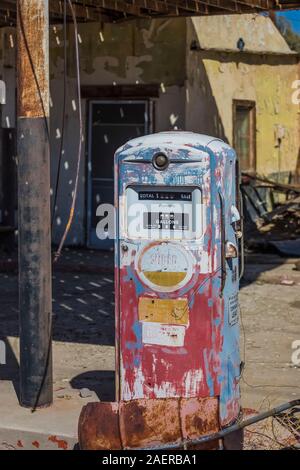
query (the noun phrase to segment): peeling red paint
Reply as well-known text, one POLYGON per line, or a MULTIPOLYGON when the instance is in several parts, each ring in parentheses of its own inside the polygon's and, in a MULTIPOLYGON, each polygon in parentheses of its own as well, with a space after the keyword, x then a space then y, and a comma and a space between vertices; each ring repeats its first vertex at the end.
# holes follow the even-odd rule
POLYGON ((33 443, 32 441, 32 446, 38 449, 40 448, 40 443, 38 441, 34 441, 33 443))
POLYGON ((58 449, 66 450, 68 449, 68 445, 67 441, 59 439, 57 436, 51 436, 47 439, 51 442, 58 445, 58 449))

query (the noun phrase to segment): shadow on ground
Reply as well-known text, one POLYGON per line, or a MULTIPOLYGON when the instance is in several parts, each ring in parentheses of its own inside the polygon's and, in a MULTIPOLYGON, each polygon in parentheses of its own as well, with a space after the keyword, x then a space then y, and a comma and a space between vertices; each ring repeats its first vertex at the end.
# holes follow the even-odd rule
POLYGON ((70 383, 73 388, 78 390, 87 389, 93 392, 95 392, 100 402, 107 401, 111 402, 115 401, 115 375, 114 371, 90 371, 79 375, 73 378, 70 383))

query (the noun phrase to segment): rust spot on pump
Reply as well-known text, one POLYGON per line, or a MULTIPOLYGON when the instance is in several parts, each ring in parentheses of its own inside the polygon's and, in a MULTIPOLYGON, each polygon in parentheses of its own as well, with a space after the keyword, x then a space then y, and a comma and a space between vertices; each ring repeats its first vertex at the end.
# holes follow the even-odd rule
POLYGON ((80 445, 82 449, 89 450, 117 450, 122 448, 119 427, 119 423, 118 404, 110 403, 91 403, 83 408, 79 420, 79 427, 78 432, 80 445))

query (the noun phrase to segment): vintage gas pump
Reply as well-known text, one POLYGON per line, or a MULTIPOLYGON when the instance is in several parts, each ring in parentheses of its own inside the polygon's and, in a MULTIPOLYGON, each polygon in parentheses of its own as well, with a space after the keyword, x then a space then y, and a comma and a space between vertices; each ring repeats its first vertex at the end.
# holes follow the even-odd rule
POLYGON ((240 367, 238 298, 240 269, 239 262, 239 239, 241 235, 239 223, 237 162, 235 151, 220 139, 186 132, 169 132, 135 139, 119 149, 116 155, 116 357, 117 402, 113 403, 90 404, 83 410, 79 434, 82 447, 103 449, 148 447, 173 442, 187 441, 198 436, 214 433, 236 422, 240 413, 240 367))

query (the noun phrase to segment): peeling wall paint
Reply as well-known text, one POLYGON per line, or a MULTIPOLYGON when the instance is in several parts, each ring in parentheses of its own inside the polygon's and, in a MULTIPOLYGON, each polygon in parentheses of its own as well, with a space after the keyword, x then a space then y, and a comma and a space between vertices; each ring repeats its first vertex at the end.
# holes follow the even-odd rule
MULTIPOLYGON (((186 109, 186 127, 197 132, 199 125, 204 132, 221 137, 233 145, 233 100, 250 100, 256 102, 257 172, 268 175, 279 172, 295 172, 300 143, 300 106, 292 103, 292 83, 299 78, 300 68, 297 57, 292 55, 244 54, 237 52, 225 53, 225 48, 231 40, 229 32, 231 28, 226 28, 227 17, 217 18, 210 17, 207 22, 212 26, 212 35, 216 25, 223 26, 228 35, 228 41, 223 43, 224 51, 220 52, 209 50, 193 52, 189 48, 191 41, 198 40, 202 43, 206 30, 202 31, 203 20, 198 19, 190 22, 187 35, 187 68, 188 72, 187 87, 187 94, 189 102, 186 109), (283 132, 280 154, 278 147, 278 132, 283 132)), ((263 32, 265 49, 275 50, 279 52, 288 53, 288 48, 279 33, 272 28, 272 35, 268 30, 263 32)), ((239 34, 249 34, 250 25, 244 20, 235 20, 243 23, 243 28, 238 31, 234 30, 234 37, 238 38, 239 34)), ((255 49, 255 36, 251 37, 252 49, 255 49)), ((222 43, 220 37, 217 44, 213 40, 213 45, 220 47, 222 43)), ((261 45, 258 44, 257 51, 261 51, 261 45)), ((230 27, 235 23, 231 19, 230 27)))
MULTIPOLYGON (((81 65, 81 79, 82 85, 160 84, 160 97, 156 101, 154 118, 157 131, 167 131, 174 127, 185 128, 185 91, 184 84, 186 72, 185 63, 185 51, 186 23, 185 19, 169 19, 165 20, 142 20, 115 25, 83 24, 79 25, 81 65)), ((58 208, 54 228, 54 241, 59 241, 64 229, 63 221, 67 219, 72 192, 72 183, 76 165, 76 142, 73 136, 78 134, 78 125, 77 112, 71 102, 76 99, 76 87, 74 55, 69 46, 68 59, 68 87, 66 129, 66 142, 62 165, 62 173, 58 201, 58 208)), ((58 131, 61 127, 61 111, 63 96, 62 84, 63 74, 63 32, 61 26, 55 26, 51 31, 50 39, 51 49, 50 59, 51 63, 51 97, 52 175, 53 187, 55 181, 60 143, 58 131)), ((68 239, 68 244, 83 245, 86 239, 86 189, 87 167, 86 163, 87 145, 84 151, 81 175, 81 182, 76 209, 76 217, 68 239)), ((72 26, 68 26, 68 42, 71 47, 74 39, 72 26)), ((87 114, 86 101, 83 101, 85 119, 87 114)))
MULTIPOLYGON (((134 83, 138 80, 143 83, 164 83, 166 87, 174 85, 183 86, 185 77, 185 41, 186 21, 183 19, 139 20, 118 24, 106 24, 102 26, 96 23, 79 25, 81 59, 82 73, 81 78, 83 84, 112 84, 115 79, 118 84, 127 83, 134 83)), ((56 26, 51 32, 51 48, 52 76, 57 78, 63 74, 63 31, 62 26, 56 26)), ((74 78, 75 74, 74 56, 70 47, 69 54, 69 64, 68 75, 74 78)), ((70 46, 73 42, 73 26, 68 26, 68 40, 70 46)))
MULTIPOLYGON (((194 38, 213 42, 215 27, 221 28, 231 41, 229 31, 235 28, 235 36, 245 32, 247 41, 249 31, 253 24, 260 33, 257 37, 251 35, 251 49, 276 51, 288 53, 289 49, 269 18, 259 19, 256 14, 241 17, 229 17, 188 20, 183 19, 163 20, 144 20, 116 25, 86 25, 80 25, 82 68, 81 78, 84 85, 99 85, 149 83, 161 84, 160 98, 156 99, 155 115, 156 131, 164 131, 176 126, 180 129, 190 130, 219 137, 233 144, 233 122, 232 99, 245 99, 257 101, 257 171, 267 174, 276 173, 280 165, 280 171, 294 171, 300 142, 299 107, 291 104, 292 82, 300 76, 296 58, 291 56, 258 55, 248 56, 237 53, 229 56, 220 52, 190 52, 190 43, 194 38), (284 129, 280 156, 277 147, 277 128, 284 129), (196 27, 197 21, 206 21, 217 23, 206 30, 196 27)), ((61 26, 52 31, 51 70, 54 78, 52 84, 53 102, 60 102, 59 80, 62 73, 62 35, 61 26)), ((84 242, 85 234, 79 235, 79 226, 83 227, 85 222, 85 194, 81 187, 78 206, 79 213, 76 234, 71 234, 74 243, 77 236, 79 243, 84 242)), ((71 129, 76 128, 74 111, 70 108, 67 125, 71 129)), ((68 75, 74 77, 75 71, 74 56, 69 56, 68 75)), ((76 81, 72 78, 69 84, 69 102, 75 94, 76 81)), ((60 108, 52 110, 55 122, 59 121, 60 108)), ((68 36, 72 44, 73 32, 70 26, 68 36)), ((63 219, 65 214, 62 206, 59 217, 63 219)), ((72 143, 66 144, 70 150, 72 143)))

